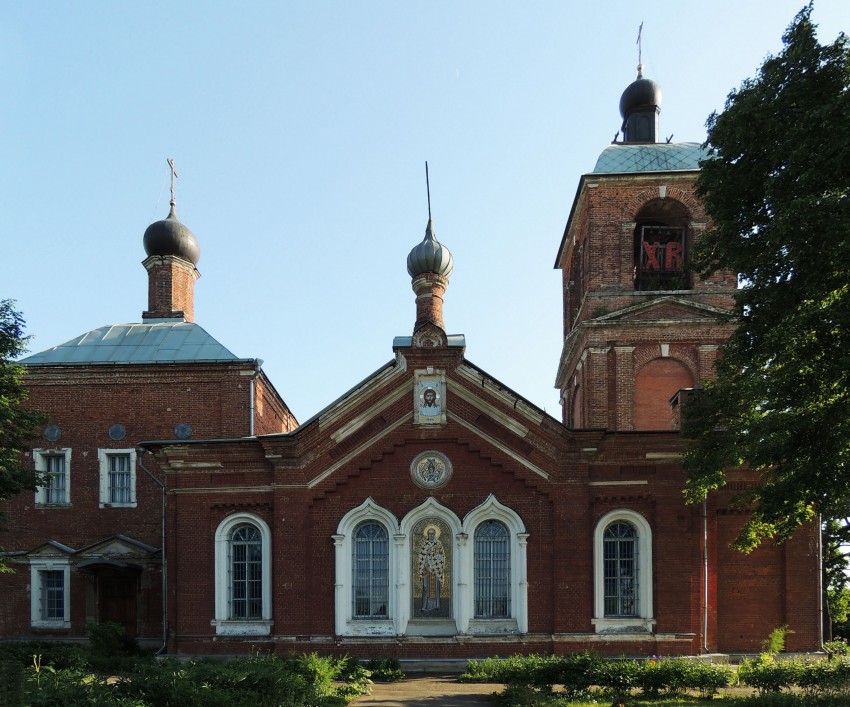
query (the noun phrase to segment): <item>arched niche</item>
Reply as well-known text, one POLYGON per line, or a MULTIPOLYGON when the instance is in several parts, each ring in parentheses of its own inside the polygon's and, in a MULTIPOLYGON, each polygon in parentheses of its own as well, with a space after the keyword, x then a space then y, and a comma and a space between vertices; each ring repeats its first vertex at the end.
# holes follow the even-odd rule
POLYGON ((691 241, 689 231, 691 216, 685 205, 675 199, 665 197, 650 200, 641 207, 635 216, 634 245, 634 289, 645 291, 683 290, 692 287, 685 266, 690 256, 691 241))

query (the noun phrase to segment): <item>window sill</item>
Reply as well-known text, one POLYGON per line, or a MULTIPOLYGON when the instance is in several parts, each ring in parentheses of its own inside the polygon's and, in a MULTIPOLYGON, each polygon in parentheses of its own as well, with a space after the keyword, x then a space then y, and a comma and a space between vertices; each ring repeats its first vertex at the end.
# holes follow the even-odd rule
POLYGON ((519 633, 518 627, 516 619, 511 618, 509 619, 471 619, 466 633, 470 635, 515 635, 519 633))
POLYGON ((65 630, 70 629, 71 626, 70 621, 54 621, 40 620, 31 622, 31 627, 35 629, 50 630, 65 630))
POLYGON ((273 621, 269 620, 212 620, 210 624, 216 628, 216 635, 253 636, 270 635, 273 621))
POLYGON ((346 622, 345 636, 393 636, 397 634, 392 620, 388 619, 352 619, 346 622))
POLYGON ((137 502, 125 503, 105 503, 101 502, 98 507, 102 509, 119 508, 137 508, 137 502))
POLYGON ((638 617, 618 617, 616 618, 595 618, 591 621, 595 628, 596 634, 649 634, 653 632, 655 620, 638 617))
POLYGON ((71 502, 53 503, 35 502, 35 509, 48 509, 67 508, 71 508, 71 502))

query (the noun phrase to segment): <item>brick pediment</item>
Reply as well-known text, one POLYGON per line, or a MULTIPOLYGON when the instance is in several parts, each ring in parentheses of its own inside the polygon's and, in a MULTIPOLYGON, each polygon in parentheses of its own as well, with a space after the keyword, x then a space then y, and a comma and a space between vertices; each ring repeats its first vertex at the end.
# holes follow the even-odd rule
POLYGON ((654 322, 675 320, 680 321, 685 320, 692 321, 696 320, 715 321, 730 317, 728 312, 713 306, 676 297, 664 297, 642 303, 621 309, 598 318, 594 321, 618 321, 622 322, 637 321, 650 321, 654 322))
POLYGON ((128 536, 116 535, 104 539, 79 551, 78 556, 82 559, 110 557, 135 557, 156 554, 160 549, 128 536))

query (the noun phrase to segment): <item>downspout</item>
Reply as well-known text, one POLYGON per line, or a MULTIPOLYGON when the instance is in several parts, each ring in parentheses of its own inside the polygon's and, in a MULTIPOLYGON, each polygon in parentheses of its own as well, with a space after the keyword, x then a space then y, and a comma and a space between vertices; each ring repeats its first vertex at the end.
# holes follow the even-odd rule
POLYGON ((162 569, 161 573, 162 579, 162 645, 157 651, 155 655, 159 656, 164 653, 167 647, 168 625, 168 594, 167 571, 166 540, 166 508, 167 500, 165 483, 159 479, 143 465, 142 454, 151 452, 143 448, 136 448, 138 466, 161 488, 161 557, 162 569))
POLYGON ((707 637, 708 628, 709 576, 708 549, 708 533, 707 496, 705 496, 702 505, 703 527, 703 564, 704 586, 704 595, 703 599, 704 603, 703 614, 703 650, 706 655, 709 651, 707 637))
POLYGON ((253 437, 255 433, 255 427, 254 423, 255 413, 255 390, 256 380, 261 372, 264 361, 261 359, 255 359, 255 370, 250 379, 249 393, 250 397, 249 408, 249 437, 253 437))

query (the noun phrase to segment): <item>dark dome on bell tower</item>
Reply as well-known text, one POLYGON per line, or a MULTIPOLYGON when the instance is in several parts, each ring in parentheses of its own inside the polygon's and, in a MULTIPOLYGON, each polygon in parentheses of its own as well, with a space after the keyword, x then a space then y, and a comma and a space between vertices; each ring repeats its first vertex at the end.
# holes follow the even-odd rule
POLYGON ((662 99, 661 87, 654 81, 643 77, 643 67, 639 64, 637 78, 624 91, 621 97, 619 107, 623 119, 622 130, 624 143, 658 143, 659 127, 658 120, 662 99))

